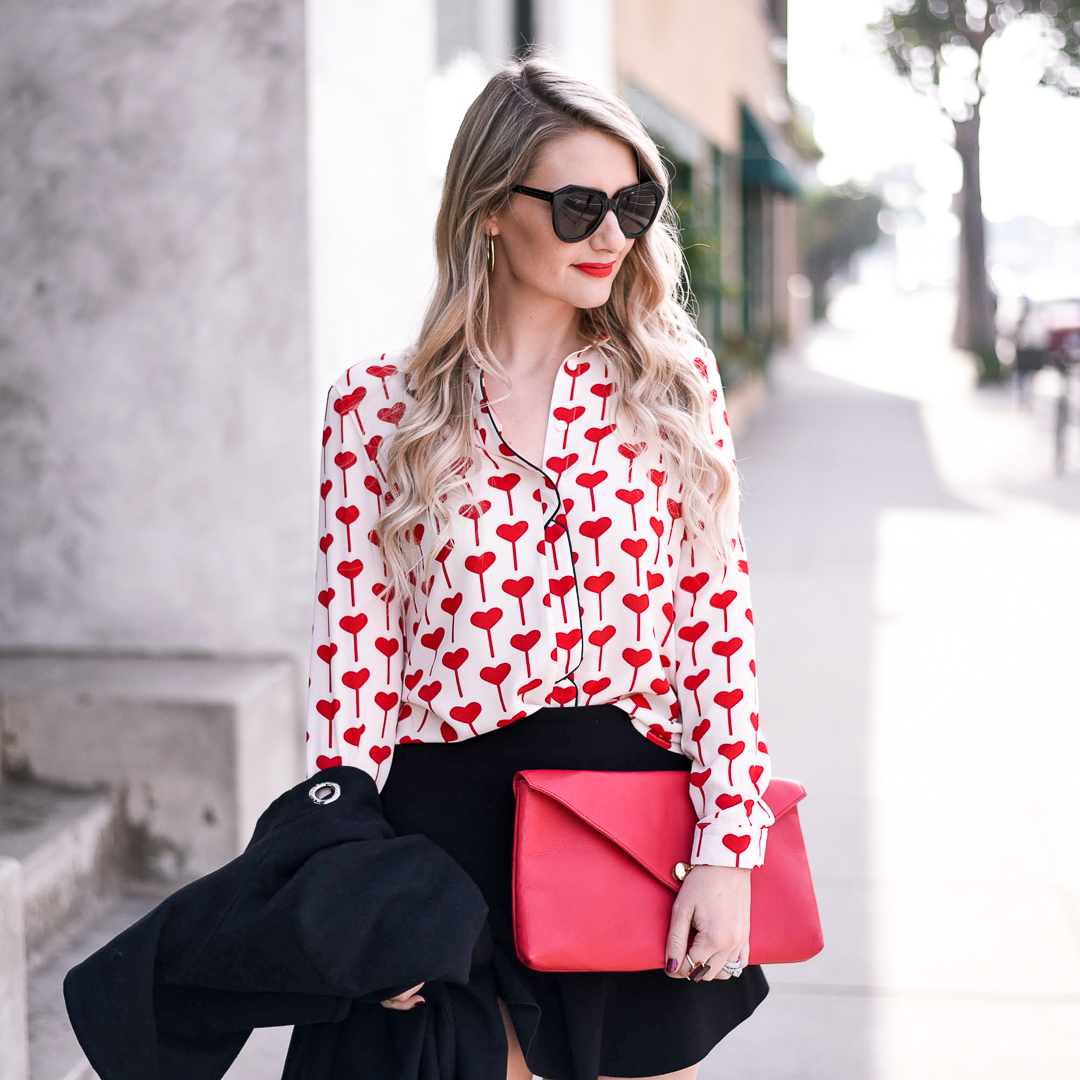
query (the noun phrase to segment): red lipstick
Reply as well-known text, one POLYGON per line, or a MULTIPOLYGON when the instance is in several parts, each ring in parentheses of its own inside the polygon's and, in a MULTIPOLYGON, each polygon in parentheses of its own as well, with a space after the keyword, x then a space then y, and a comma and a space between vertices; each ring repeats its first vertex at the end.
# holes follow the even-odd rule
POLYGON ((598 277, 605 277, 611 274, 614 265, 614 261, 607 263, 587 263, 571 264, 577 269, 591 276, 598 277))

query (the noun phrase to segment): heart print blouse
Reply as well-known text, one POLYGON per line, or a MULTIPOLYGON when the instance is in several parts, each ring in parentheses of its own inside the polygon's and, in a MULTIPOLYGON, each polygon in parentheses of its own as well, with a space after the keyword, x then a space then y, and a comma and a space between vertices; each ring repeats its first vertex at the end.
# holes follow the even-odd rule
MULTIPOLYGON (((542 462, 531 462, 515 452, 487 398, 479 367, 468 369, 479 470, 455 499, 450 543, 432 527, 413 529, 419 556, 439 544, 433 572, 404 599, 393 596, 373 525, 387 502, 386 450, 413 399, 406 391, 403 354, 387 354, 347 369, 329 391, 323 431, 316 594, 307 714, 306 775, 340 763, 364 769, 382 789, 399 742, 452 742, 495 731, 541 708, 610 703, 622 709, 641 737, 692 759, 688 790, 699 819, 690 862, 752 868, 762 864, 772 812, 762 798, 770 777, 769 755, 759 726, 752 608, 742 530, 736 529, 734 558, 728 566, 685 531, 681 515, 681 484, 668 468, 661 440, 641 439, 612 420, 615 387, 601 340, 563 360, 555 379, 542 462)), ((686 342, 687 366, 709 386, 711 433, 736 473, 721 382, 711 350, 686 342)))

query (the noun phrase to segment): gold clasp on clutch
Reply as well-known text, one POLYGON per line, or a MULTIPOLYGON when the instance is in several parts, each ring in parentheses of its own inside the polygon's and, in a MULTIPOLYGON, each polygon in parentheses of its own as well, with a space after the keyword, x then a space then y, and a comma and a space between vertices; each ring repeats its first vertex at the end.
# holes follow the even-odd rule
POLYGON ((681 883, 685 880, 688 875, 693 868, 692 864, 684 862, 677 862, 672 869, 672 874, 675 879, 681 883))

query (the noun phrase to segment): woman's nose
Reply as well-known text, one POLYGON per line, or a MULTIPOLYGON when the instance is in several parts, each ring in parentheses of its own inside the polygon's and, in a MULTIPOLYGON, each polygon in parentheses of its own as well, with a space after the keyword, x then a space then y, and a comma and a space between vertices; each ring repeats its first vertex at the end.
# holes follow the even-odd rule
POLYGON ((593 237, 594 246, 615 253, 621 250, 625 242, 625 237, 618 223, 614 210, 609 209, 593 237))

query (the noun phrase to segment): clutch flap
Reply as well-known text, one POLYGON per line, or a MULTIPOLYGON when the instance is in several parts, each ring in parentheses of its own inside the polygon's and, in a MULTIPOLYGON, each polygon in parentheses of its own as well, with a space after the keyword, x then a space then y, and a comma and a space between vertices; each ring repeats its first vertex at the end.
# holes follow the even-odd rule
MULTIPOLYGON (((678 892, 679 884, 672 876, 675 863, 689 861, 698 817, 691 800, 687 773, 683 771, 610 772, 589 770, 523 770, 515 776, 515 792, 521 783, 555 801, 610 840, 668 888, 678 892)), ((807 794, 803 785, 796 780, 772 777, 763 798, 777 820, 792 809, 807 794)))
POLYGON ((515 788, 522 784, 554 800, 623 850, 661 883, 677 892, 679 884, 670 873, 675 863, 688 860, 697 816, 691 802, 687 772, 681 771, 610 772, 581 770, 524 770, 515 776, 515 788))
POLYGON ((807 794, 804 786, 796 780, 776 777, 772 777, 763 796, 763 801, 773 813, 774 818, 778 819, 793 808, 807 794))

